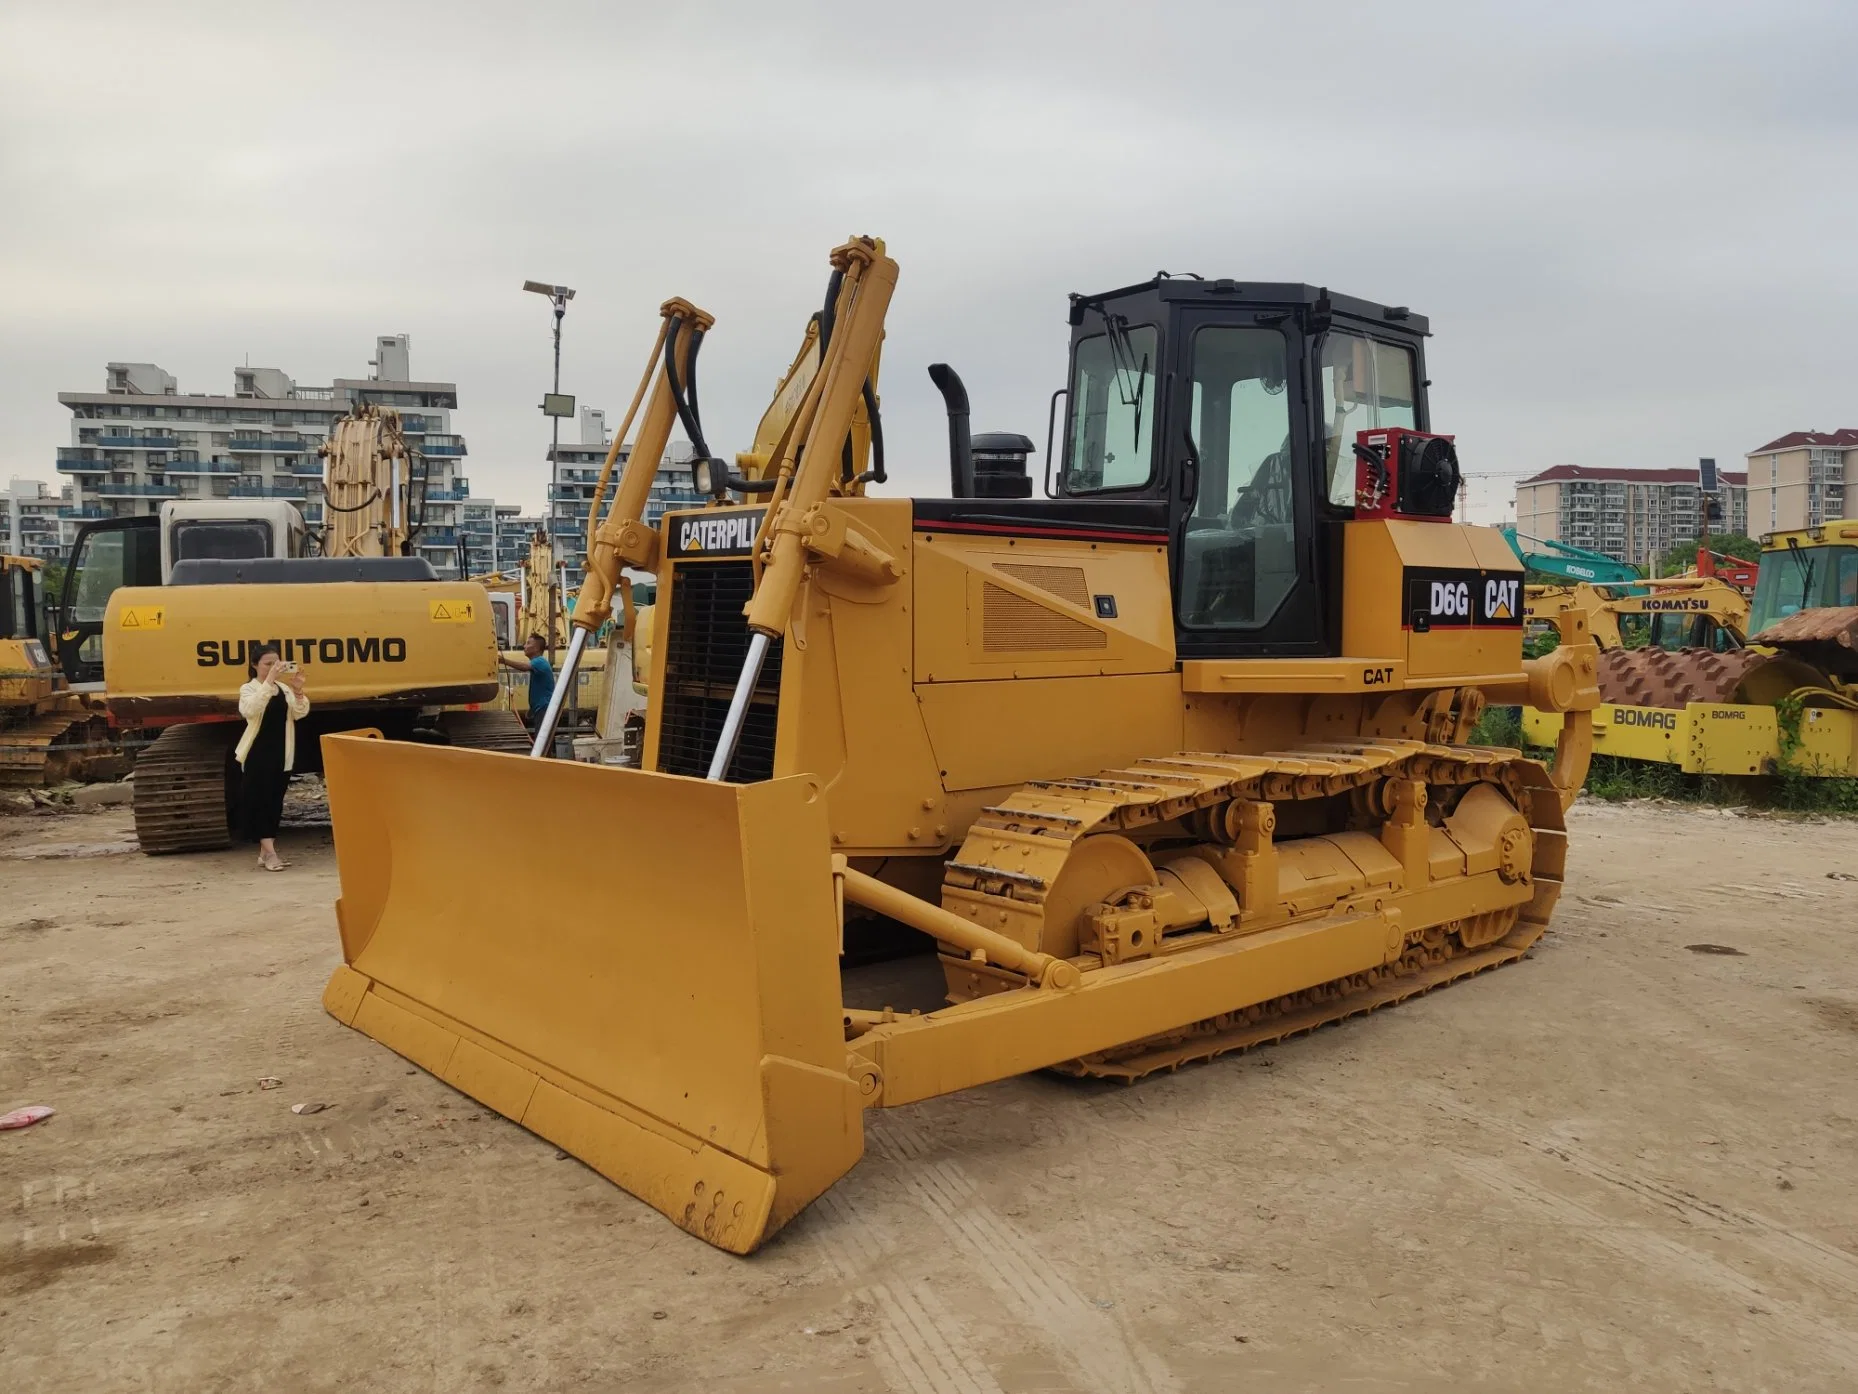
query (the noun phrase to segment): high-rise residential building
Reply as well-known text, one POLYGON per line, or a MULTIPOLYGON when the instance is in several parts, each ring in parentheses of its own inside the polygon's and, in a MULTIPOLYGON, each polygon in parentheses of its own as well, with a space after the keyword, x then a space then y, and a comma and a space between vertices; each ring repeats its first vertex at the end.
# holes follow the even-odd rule
MULTIPOLYGON (((1636 469, 1558 465, 1518 482, 1516 490, 1516 527, 1521 534, 1603 553, 1618 560, 1644 566, 1676 545, 1697 541, 1704 531, 1698 475, 1696 468, 1636 469)), ((1709 521, 1710 532, 1745 533, 1749 523, 1747 475, 1727 470, 1719 472, 1718 516, 1709 521)))
POLYGON ((370 377, 336 380, 328 387, 300 385, 277 368, 235 367, 231 394, 181 393, 176 378, 152 363, 109 363, 103 392, 63 392, 57 400, 72 411, 72 445, 58 450, 57 469, 75 484, 64 515, 76 520, 157 512, 166 499, 277 498, 295 502, 313 526, 323 520, 322 462, 316 451, 337 419, 362 402, 394 407, 424 470, 424 514, 416 546, 443 577, 458 574, 459 507, 469 496, 469 482, 461 474, 467 444, 451 430, 450 412, 458 405, 456 384, 413 379, 407 335, 378 337, 370 377))
MULTIPOLYGON (((580 415, 580 442, 554 447, 555 480, 550 486, 548 529, 558 562, 566 562, 570 590, 580 585, 588 525, 594 492, 610 446, 602 410, 585 408, 580 415)), ((701 506, 706 499, 695 491, 691 468, 695 449, 686 441, 672 441, 658 465, 643 521, 652 526, 671 509, 701 506)), ((629 455, 629 448, 622 448, 615 463, 615 478, 629 455)))
POLYGON ((1750 515, 1753 526, 1763 532, 1801 529, 1852 516, 1858 490, 1858 428, 1846 428, 1831 432, 1793 431, 1747 453, 1750 515))
POLYGON ((497 508, 498 520, 497 545, 497 570, 510 572, 520 568, 527 559, 531 540, 543 531, 544 519, 542 515, 521 515, 519 505, 498 504, 497 508))
POLYGON ((42 481, 14 478, 0 495, 0 551, 47 561, 62 561, 75 528, 75 523, 61 514, 69 507, 70 486, 56 494, 42 481))

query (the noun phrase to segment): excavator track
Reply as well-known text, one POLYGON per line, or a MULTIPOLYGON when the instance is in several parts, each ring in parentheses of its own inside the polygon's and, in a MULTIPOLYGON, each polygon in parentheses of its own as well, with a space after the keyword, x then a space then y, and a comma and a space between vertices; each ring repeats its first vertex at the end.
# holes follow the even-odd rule
POLYGON ((106 746, 108 727, 103 718, 88 713, 44 713, 0 732, 0 787, 43 787, 75 776, 87 759, 106 746))
POLYGON ((133 812, 138 841, 146 854, 158 855, 222 849, 230 845, 228 781, 229 754, 243 725, 214 722, 169 726, 140 756, 135 771, 133 812))
POLYGON ((1510 749, 1440 745, 1408 740, 1310 742, 1294 750, 1252 756, 1191 752, 1141 761, 1094 777, 1030 783, 978 818, 944 876, 944 907, 1029 943, 1039 943, 1046 902, 1074 848, 1088 836, 1147 829, 1236 799, 1284 804, 1362 791, 1390 779, 1421 780, 1430 790, 1483 783, 1497 786, 1530 826, 1532 899, 1527 903, 1409 932, 1401 955, 1383 968, 1323 984, 1056 1067, 1064 1072, 1126 1081, 1307 1032, 1522 958, 1544 932, 1560 892, 1567 843, 1561 797, 1544 766, 1510 749))
POLYGON ((500 710, 479 710, 475 711, 449 711, 442 714, 436 724, 451 746, 528 755, 531 748, 531 737, 515 712, 500 710))

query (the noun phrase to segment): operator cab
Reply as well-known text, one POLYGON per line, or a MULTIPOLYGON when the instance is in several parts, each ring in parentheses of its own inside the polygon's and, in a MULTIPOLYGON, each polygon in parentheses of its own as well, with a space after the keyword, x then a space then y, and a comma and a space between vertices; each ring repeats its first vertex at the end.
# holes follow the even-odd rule
POLYGON ((1340 654, 1342 523, 1378 508, 1372 515, 1450 520, 1459 480, 1449 441, 1428 437, 1423 316, 1307 286, 1164 275, 1099 295, 1072 295, 1069 385, 1054 396, 1048 431, 1044 499, 990 506, 1027 522, 1101 522, 1166 538, 1172 575, 1177 653, 1182 659, 1340 654), (1408 466, 1407 445, 1427 453, 1423 470, 1408 466), (1393 488, 1386 498, 1362 485, 1369 477, 1393 488), (1059 399, 1064 398, 1062 434, 1056 441, 1059 399), (1402 464, 1397 476, 1387 460, 1391 449, 1402 464))
POLYGON ((59 606, 57 657, 71 684, 95 687, 103 682, 101 630, 110 595, 118 588, 167 585, 177 564, 192 561, 232 561, 303 556, 307 529, 297 507, 285 501, 189 501, 164 502, 159 514, 110 518, 81 525, 74 540, 59 606))
POLYGON ((1751 610, 1749 629, 1751 636, 1804 609, 1858 607, 1858 522, 1836 520, 1812 529, 1771 534, 1765 539, 1751 610))

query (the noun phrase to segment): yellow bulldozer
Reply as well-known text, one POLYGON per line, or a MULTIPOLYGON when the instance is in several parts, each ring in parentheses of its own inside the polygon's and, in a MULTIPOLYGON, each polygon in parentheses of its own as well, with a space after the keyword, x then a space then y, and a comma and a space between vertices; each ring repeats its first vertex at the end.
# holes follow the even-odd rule
POLYGON ((1554 654, 1524 662, 1522 570, 1498 532, 1451 521, 1459 468, 1451 438, 1431 432, 1422 316, 1304 285, 1164 277, 1072 300, 1068 407, 1043 496, 1034 496, 1025 437, 969 434, 963 384, 946 364, 929 369, 949 409, 951 498, 878 497, 886 475, 875 365, 898 268, 879 241, 857 237, 833 251, 816 363, 770 450, 735 473, 709 454, 697 408, 696 361, 710 315, 673 299, 621 438, 650 387, 636 443, 594 537, 566 666, 572 669, 629 566, 658 578, 642 769, 610 768, 335 736, 323 743, 340 876, 340 965, 323 996, 328 1012, 591 1165, 695 1235, 738 1254, 755 1249, 859 1160, 864 1109, 897 1106, 1039 1068, 1125 1081, 1313 1029, 1522 957, 1544 931, 1564 878, 1563 810, 1585 774, 1596 655, 1577 614, 1554 654), (1565 712, 1554 766, 1465 742, 1492 697, 1565 712), (489 868, 584 848, 587 869, 546 916, 513 922, 489 868), (641 523, 653 469, 675 421, 692 439, 708 506, 641 523), (430 809, 493 804, 526 809, 518 823, 433 819, 430 809))
POLYGON ((108 725, 100 711, 91 710, 72 689, 47 647, 39 589, 44 563, 38 559, 0 554, 0 786, 28 787, 52 784, 84 773, 111 752, 108 725))
POLYGON ((439 580, 429 563, 415 554, 420 479, 394 410, 365 404, 337 422, 324 449, 327 522, 316 550, 299 510, 284 501, 189 502, 165 504, 159 517, 117 519, 85 525, 74 544, 65 609, 71 653, 82 653, 87 622, 100 642, 102 695, 113 725, 156 735, 137 758, 134 788, 134 822, 142 850, 153 855, 227 847, 236 774, 231 752, 242 729, 237 696, 261 647, 269 644, 303 668, 313 709, 299 730, 296 770, 312 774, 321 768, 322 735, 365 727, 393 739, 519 751, 529 748, 521 723, 510 713, 475 709, 498 695, 489 602, 481 584, 439 580))

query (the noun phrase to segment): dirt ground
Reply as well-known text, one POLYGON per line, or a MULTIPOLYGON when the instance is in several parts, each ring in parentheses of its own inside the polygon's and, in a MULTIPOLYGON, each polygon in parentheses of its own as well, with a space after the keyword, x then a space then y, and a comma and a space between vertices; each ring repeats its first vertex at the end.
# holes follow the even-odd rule
MULTIPOLYGON (((52 1104, 54 1120, 0 1137, 0 1364, 8 1390, 570 1390, 976 1394, 1058 1391, 1788 1391, 1858 1389, 1858 823, 1781 822, 1659 806, 1577 807, 1569 890, 1552 931, 1529 961, 1288 1044, 1123 1088, 1035 1076, 867 1119, 868 1156, 844 1182, 752 1260, 713 1252, 584 1167, 323 1015, 318 996, 336 957, 333 854, 326 824, 287 828, 288 875, 259 875, 248 852, 152 860, 133 850, 126 810, 0 818, 0 1107, 52 1104)), ((516 926, 543 913, 543 891, 514 885, 496 912, 516 926)))

